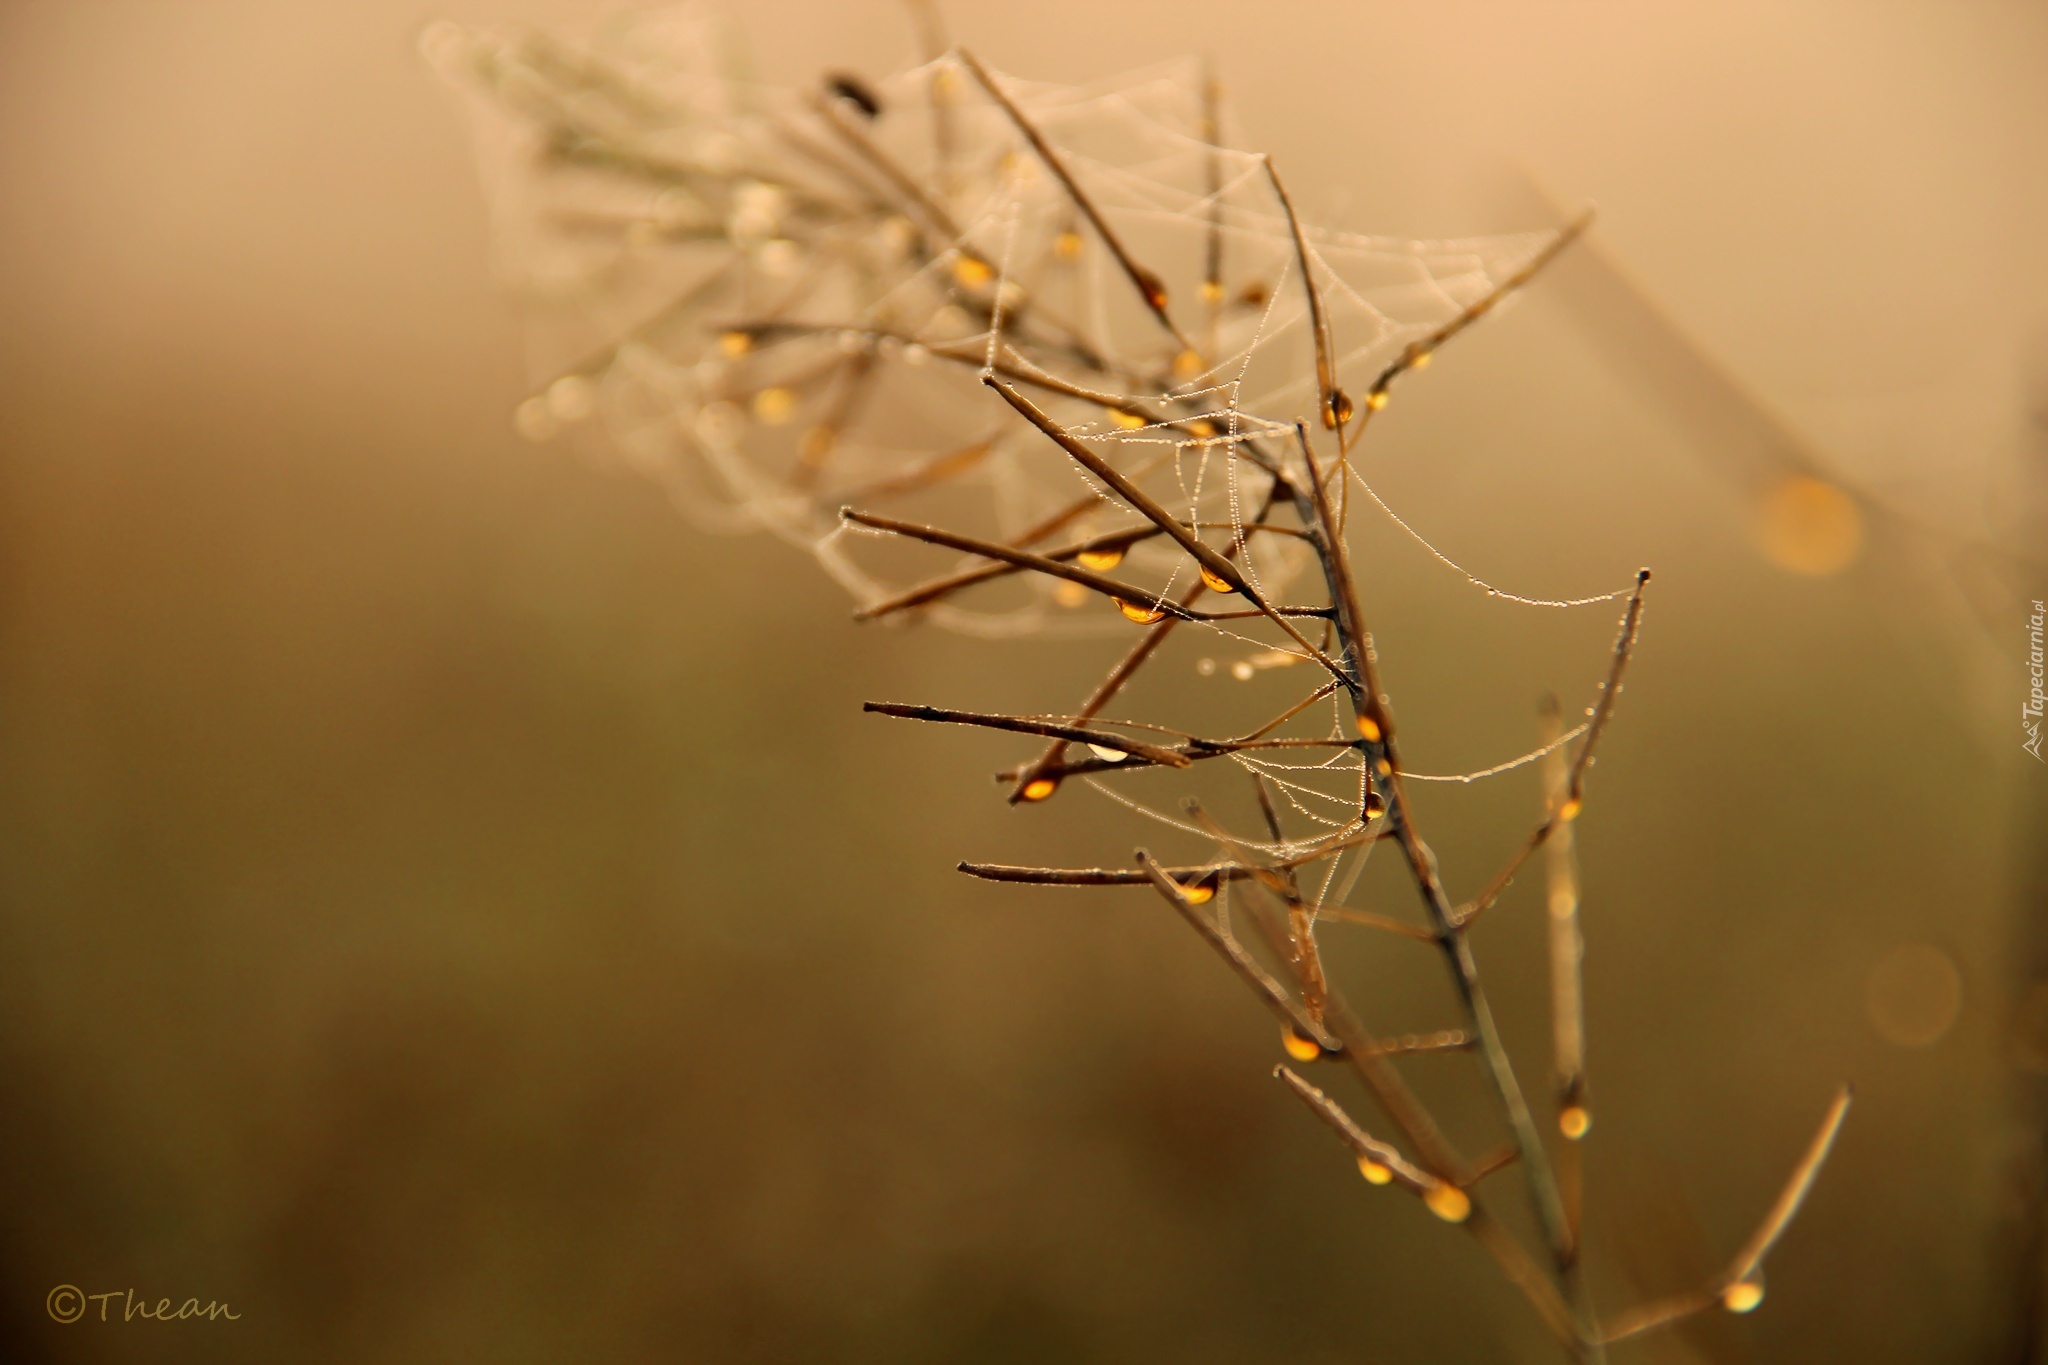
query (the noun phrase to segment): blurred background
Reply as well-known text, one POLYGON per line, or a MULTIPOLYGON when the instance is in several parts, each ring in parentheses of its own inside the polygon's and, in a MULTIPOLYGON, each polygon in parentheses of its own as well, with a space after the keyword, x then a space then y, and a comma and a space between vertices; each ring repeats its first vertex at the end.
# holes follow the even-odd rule
MULTIPOLYGON (((22 1361, 1373 1361, 1555 1358, 1489 1263, 1417 1206, 1361 1183, 1344 1153, 1266 1077, 1277 1051, 1268 1018, 1159 905, 1106 892, 1057 895, 967 882, 954 860, 1061 861, 1142 838, 1078 801, 1013 810, 987 778, 1018 746, 861 716, 869 697, 999 708, 1081 693, 1112 645, 1006 645, 860 626, 811 562, 771 541, 690 532, 652 486, 511 430, 528 382, 519 310, 497 285, 466 127, 415 49, 429 20, 577 25, 583 6, 522 2, 6 4, 0 14, 0 1166, 0 1356, 22 1361), (238 1322, 55 1324, 43 1308, 53 1285, 231 1304, 238 1322)), ((2038 4, 998 5, 953 0, 953 34, 1019 76, 1075 82, 1192 50, 1215 54, 1246 143, 1272 152, 1309 217, 1357 230, 1430 237, 1549 226, 1525 179, 1603 212, 1589 252, 1444 354, 1372 431, 1375 486, 1443 549, 1491 581, 1543 596, 1606 590, 1640 563, 1658 571, 1637 665, 1580 825, 1592 1047, 1591 1227, 1603 1303, 1690 1286, 1726 1260, 1767 1206, 1840 1080, 1860 1099, 1810 1205, 1772 1258, 1764 1307, 1616 1353, 1635 1360, 2021 1360, 2043 1003, 2026 992, 2041 905, 2048 774, 2020 751, 2028 582, 1943 566, 1944 545, 2042 546, 2039 402, 2048 368, 2048 13, 2038 4), (1934 529, 1909 545, 1871 533, 1857 562, 1788 568, 1715 440, 1732 391, 1837 470, 1934 529), (1731 386, 1688 404, 1684 368, 1647 372, 1605 259, 1658 302, 1731 386)), ((1584 696, 1599 677, 1613 616, 1515 612, 1392 540, 1374 550, 1370 609, 1411 740, 1448 772, 1529 748, 1541 691, 1584 696)), ((916 31, 898 5, 756 0, 735 10, 765 78, 891 72, 916 60, 916 31)), ((1528 878, 1476 938, 1531 1085, 1547 1071, 1542 908, 1528 878)), ((1431 799, 1431 840, 1468 895, 1536 813, 1528 771, 1431 799)), ((1388 1031, 1456 1022, 1439 966, 1352 939, 1332 950, 1388 1031)), ((1433 1096, 1477 1084, 1455 1055, 1410 1064, 1433 1096)))

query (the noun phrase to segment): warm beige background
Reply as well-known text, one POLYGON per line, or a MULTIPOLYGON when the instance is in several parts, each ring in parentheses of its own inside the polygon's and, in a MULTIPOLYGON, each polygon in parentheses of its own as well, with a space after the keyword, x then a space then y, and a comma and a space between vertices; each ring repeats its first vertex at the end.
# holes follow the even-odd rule
MULTIPOLYGON (((462 126, 412 50, 428 18, 568 20, 573 4, 12 3, 0 27, 0 1353, 10 1360, 1340 1361, 1550 1359, 1483 1260, 1412 1205, 1373 1193, 1271 1082, 1268 1024, 1158 908, 1112 898, 1043 901, 957 879, 955 857, 1054 858, 1100 838, 1079 809, 1010 812, 986 782, 1004 747, 862 721, 864 697, 1040 704, 1077 691, 1101 647, 1007 648, 857 629, 813 568, 772 543, 698 538, 645 486, 509 434, 525 378, 518 316, 487 276, 485 221, 462 126), (229 1300, 237 1324, 53 1326, 41 1303, 54 1284, 229 1300)), ((1609 1299, 1684 1282, 1743 1236, 1842 1076, 1863 1088, 1836 1164, 1773 1263, 1763 1310, 1632 1358, 1905 1361, 1986 1358, 2003 1314, 2001 1033, 2013 868, 2039 850, 2042 774, 2016 754, 2021 620, 1987 638, 1917 569, 1793 580, 1754 556, 1738 503, 1662 408, 1626 388, 1544 290, 1458 347, 1374 429, 1382 491, 1483 573, 1536 592, 1601 589, 1641 561, 1660 571, 1642 655, 1584 822, 1597 1125, 1590 1148, 1609 1299), (1872 964, 1914 941, 1961 964, 1961 1020, 1930 1048, 1886 1043, 1864 1017, 1872 964)), ((2027 347, 2048 318, 2048 18, 2038 4, 953 5, 954 29, 1000 67, 1068 80, 1191 49, 1217 53, 1247 142, 1273 151, 1317 217, 1418 236, 1524 226, 1493 190, 1512 161, 1604 211, 1601 238, 1731 367, 1857 476, 1965 527, 2011 507, 2027 347)), ((1515 616, 1390 548, 1374 606, 1411 733, 1457 767, 1521 748, 1537 690, 1589 686, 1612 619, 1515 616)), ((752 3, 739 12, 772 76, 894 68, 911 46, 897 6, 752 3)), ((1542 1075, 1538 909, 1528 891, 1480 935, 1511 1027, 1542 1075)), ((1515 779, 1439 801, 1433 835, 1468 881, 1508 846, 1535 797, 1515 779)), ((1351 953, 1394 1028, 1449 1021, 1435 966, 1397 970, 1378 943, 1351 953)))

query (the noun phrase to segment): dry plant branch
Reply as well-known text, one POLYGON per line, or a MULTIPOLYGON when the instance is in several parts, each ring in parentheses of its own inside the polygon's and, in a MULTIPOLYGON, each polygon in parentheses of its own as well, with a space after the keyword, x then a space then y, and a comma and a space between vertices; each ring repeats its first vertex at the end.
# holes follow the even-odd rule
MULTIPOLYGON (((1574 1361, 1601 1362, 1606 1347, 1712 1307, 1755 1308, 1759 1267, 1807 1196, 1847 1113, 1845 1089, 1767 1218, 1722 1274, 1694 1293, 1609 1315, 1596 1310, 1583 1267, 1580 1160, 1588 1127, 1579 884, 1572 832, 1640 634, 1648 570, 1623 595, 1514 603, 1563 607, 1627 596, 1602 686, 1584 725, 1568 732, 1551 704, 1537 752, 1450 778, 1407 769, 1346 527, 1353 452, 1393 386, 1531 282, 1584 231, 1590 215, 1487 266, 1479 283, 1408 248, 1372 256, 1439 302, 1409 317, 1369 308, 1344 263, 1367 248, 1306 223, 1271 161, 1224 146, 1219 86, 1204 68, 1181 115, 1150 114, 1151 161, 1109 165, 1071 142, 1132 106, 1067 106, 1003 79, 949 39, 929 2, 912 0, 929 65, 894 88, 837 73, 815 90, 748 113, 749 101, 649 103, 633 78, 542 46, 475 43, 447 60, 529 128, 537 177, 569 167, 613 192, 554 221, 659 256, 703 249, 715 259, 648 309, 520 408, 521 427, 542 435, 636 398, 668 415, 630 434, 675 443, 688 458, 655 463, 673 490, 704 470, 732 513, 807 547, 859 599, 861 620, 1043 624, 1048 616, 1126 632, 1096 686, 1067 712, 1031 715, 870 701, 871 713, 1031 737, 1034 751, 998 775, 1016 805, 1087 787, 1211 853, 1166 863, 1139 849, 1126 867, 1024 867, 961 861, 959 871, 987 881, 1074 888, 1143 888, 1162 899, 1279 1024, 1284 1054, 1363 1092, 1388 1137, 1373 1137, 1338 1097, 1281 1065, 1287 1088, 1345 1143, 1367 1182, 1399 1185, 1475 1238, 1574 1361), (1495 1018, 1471 931, 1540 848, 1547 852, 1556 1152, 1544 1139, 1495 1018), (1541 760, 1542 819, 1469 903, 1453 903, 1408 791, 1412 781, 1471 782, 1541 760), (1311 679, 1212 738, 1147 718, 1110 718, 1109 707, 1192 633, 1241 654, 1231 676, 1302 667, 1311 679), (1460 1014, 1453 1027, 1403 1033, 1365 1022, 1318 937, 1337 925, 1433 946, 1460 1014), (1476 1160, 1459 1151, 1401 1069, 1455 1053, 1476 1059, 1498 1130, 1476 1160), (1419 923, 1350 902, 1361 871, 1380 844, 1392 844, 1423 908, 1419 923), (1202 347, 1190 343, 1149 260, 1198 260, 1202 347), (1223 803, 1186 799, 1174 814, 1137 801, 1148 773, 1227 786, 1223 803), (1472 1193, 1485 1178, 1518 1184, 1539 1237, 1531 1246, 1472 1193), (863 557, 920 562, 935 549, 963 557, 892 583, 863 557), (1089 239, 1114 261, 1117 287, 1087 296, 1089 239), (1257 825, 1234 830, 1225 815, 1248 786, 1257 825), (1189 183, 1166 185, 1154 172, 1175 155, 1189 183), (924 110, 917 138, 902 137, 904 103, 924 110), (1007 617, 978 604, 1007 596, 1027 603, 1007 617), (1099 597, 1119 612, 1078 612, 1099 597)), ((630 252, 593 277, 626 275, 630 252)))

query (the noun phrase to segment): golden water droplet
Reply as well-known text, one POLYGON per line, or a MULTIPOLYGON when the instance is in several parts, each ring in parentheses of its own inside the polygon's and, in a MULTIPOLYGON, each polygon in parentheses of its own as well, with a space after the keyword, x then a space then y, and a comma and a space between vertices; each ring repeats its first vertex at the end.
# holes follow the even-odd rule
POLYGON ((1752 1281, 1737 1281, 1724 1289, 1721 1294, 1721 1300, 1725 1308, 1732 1313, 1743 1314, 1749 1313, 1760 1305, 1764 1297, 1764 1291, 1761 1285, 1752 1281))
POLYGON ((1433 354, 1430 350, 1422 350, 1414 353, 1410 362, 1411 368, 1417 370, 1426 369, 1432 360, 1433 354))
POLYGON ((1204 368, 1204 363, 1200 354, 1192 349, 1186 349, 1179 353, 1172 362, 1172 371, 1177 378, 1186 379, 1200 373, 1204 368))
POLYGON ((1567 822, 1575 820, 1581 812, 1583 804, 1581 798, 1573 797, 1567 799, 1558 809, 1557 816, 1560 821, 1567 822))
POLYGON ((1197 905, 1205 904, 1215 897, 1217 883, 1212 879, 1198 879, 1185 882, 1176 883, 1180 888, 1183 896, 1190 904, 1197 905))
POLYGON ((1766 494, 1757 512, 1756 535, 1765 556, 1778 566, 1797 573, 1814 576, 1830 575, 1847 567, 1857 559, 1864 541, 1863 516, 1855 501, 1833 483, 1797 475, 1780 482, 1766 494))
POLYGON ((1221 302, 1224 296, 1224 289, 1220 282, 1213 280, 1207 280, 1200 287, 1200 295, 1204 302, 1213 305, 1221 302))
POLYGON ((1092 594, 1080 584, 1063 579, 1053 590, 1054 599, 1060 606, 1068 608, 1077 608, 1086 602, 1092 594))
POLYGON ((1349 421, 1355 412, 1354 404, 1348 395, 1342 389, 1332 389, 1324 414, 1324 426, 1333 429, 1349 421))
POLYGON ((1108 410, 1109 416, 1116 425, 1127 430, 1134 430, 1144 427, 1147 423, 1147 419, 1136 413, 1113 408, 1108 410))
POLYGON ((1471 1202, 1469 1196, 1457 1186, 1445 1183, 1440 1183, 1431 1187, 1424 1195, 1424 1202, 1435 1215, 1449 1223, 1462 1223, 1471 1213, 1471 1202))
POLYGON ((755 394, 752 401, 752 409, 756 418, 766 425, 774 426, 786 423, 793 414, 795 403, 794 395, 789 389, 779 386, 763 389, 755 394))
POLYGON ((1378 1186, 1383 1186, 1391 1182, 1393 1175, 1391 1168, 1366 1154, 1360 1154, 1357 1158, 1357 1164, 1361 1174, 1369 1183, 1378 1186))
POLYGON ((806 463, 815 466, 823 463, 830 454, 836 442, 836 435, 831 428, 824 426, 815 426, 806 431, 801 446, 801 455, 806 463))
POLYGON ((1026 783, 1022 791, 1023 800, 1033 802, 1044 801, 1056 791, 1058 784, 1057 778, 1042 776, 1033 779, 1026 783))
POLYGON ((1362 737, 1370 742, 1377 742, 1382 736, 1381 728, 1371 716, 1359 716, 1357 720, 1358 728, 1362 737))
POLYGON ((1205 585, 1212 591, 1220 593, 1227 593, 1236 592, 1236 587, 1213 572, 1207 566, 1201 566, 1200 571, 1200 576, 1205 585))
POLYGON ((729 330, 722 333, 719 339, 720 348, 726 356, 735 358, 746 354, 753 348, 754 342, 753 337, 748 332, 741 330, 729 330))
POLYGON ((988 263, 975 256, 963 254, 956 258, 953 267, 953 273, 957 282, 966 288, 977 289, 986 286, 995 275, 988 263))
POLYGON ((1084 243, 1080 234, 1071 229, 1060 232, 1055 240, 1054 247, 1056 254, 1061 258, 1067 260, 1075 260, 1081 255, 1084 243))
POLYGON ((1112 763, 1120 763, 1128 760, 1131 756, 1128 752, 1110 747, 1089 743, 1087 747, 1101 760, 1112 763))
POLYGON ((1298 1062, 1305 1063, 1317 1060, 1322 1054, 1322 1048, 1316 1040, 1303 1034, 1291 1025, 1283 1026, 1282 1035, 1283 1048, 1289 1057, 1298 1062))
POLYGON ((1128 602, 1113 598, 1114 602, 1125 617, 1135 623, 1142 624, 1152 624, 1162 619, 1165 614, 1161 609, 1128 602))
POLYGON ((1186 430, 1197 439, 1206 440, 1212 439, 1217 433, 1217 429, 1213 423, 1205 419, 1196 419, 1185 423, 1186 430))
POLYGON ((1562 1109, 1558 1116, 1558 1127, 1563 1136, 1572 1141, 1582 1140, 1589 1131, 1591 1124, 1590 1114, 1583 1106, 1572 1104, 1562 1109))
POLYGON ((1080 552, 1076 557, 1079 564, 1092 572, 1106 572, 1115 568, 1124 560, 1126 552, 1123 547, 1106 547, 1080 552))
POLYGON ((1250 681, 1255 675, 1256 669, 1249 661, 1239 660, 1232 664, 1231 671, 1233 678, 1239 681, 1250 681))
POLYGON ((1385 814, 1387 808, 1387 804, 1383 796, 1375 789, 1366 796, 1363 806, 1363 815, 1366 820, 1376 819, 1385 814))
POLYGON ((1366 397, 1366 406, 1372 411, 1377 412, 1385 408, 1388 401, 1388 394, 1383 390, 1375 390, 1366 397))

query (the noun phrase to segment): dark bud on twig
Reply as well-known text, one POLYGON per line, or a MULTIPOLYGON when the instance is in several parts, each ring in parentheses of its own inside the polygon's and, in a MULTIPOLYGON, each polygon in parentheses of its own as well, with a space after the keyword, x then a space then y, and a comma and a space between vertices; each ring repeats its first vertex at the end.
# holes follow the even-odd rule
POLYGON ((873 120, 879 117, 883 111, 883 106, 878 96, 860 79, 848 73, 834 73, 827 77, 827 86, 833 95, 855 106, 866 119, 873 120))

